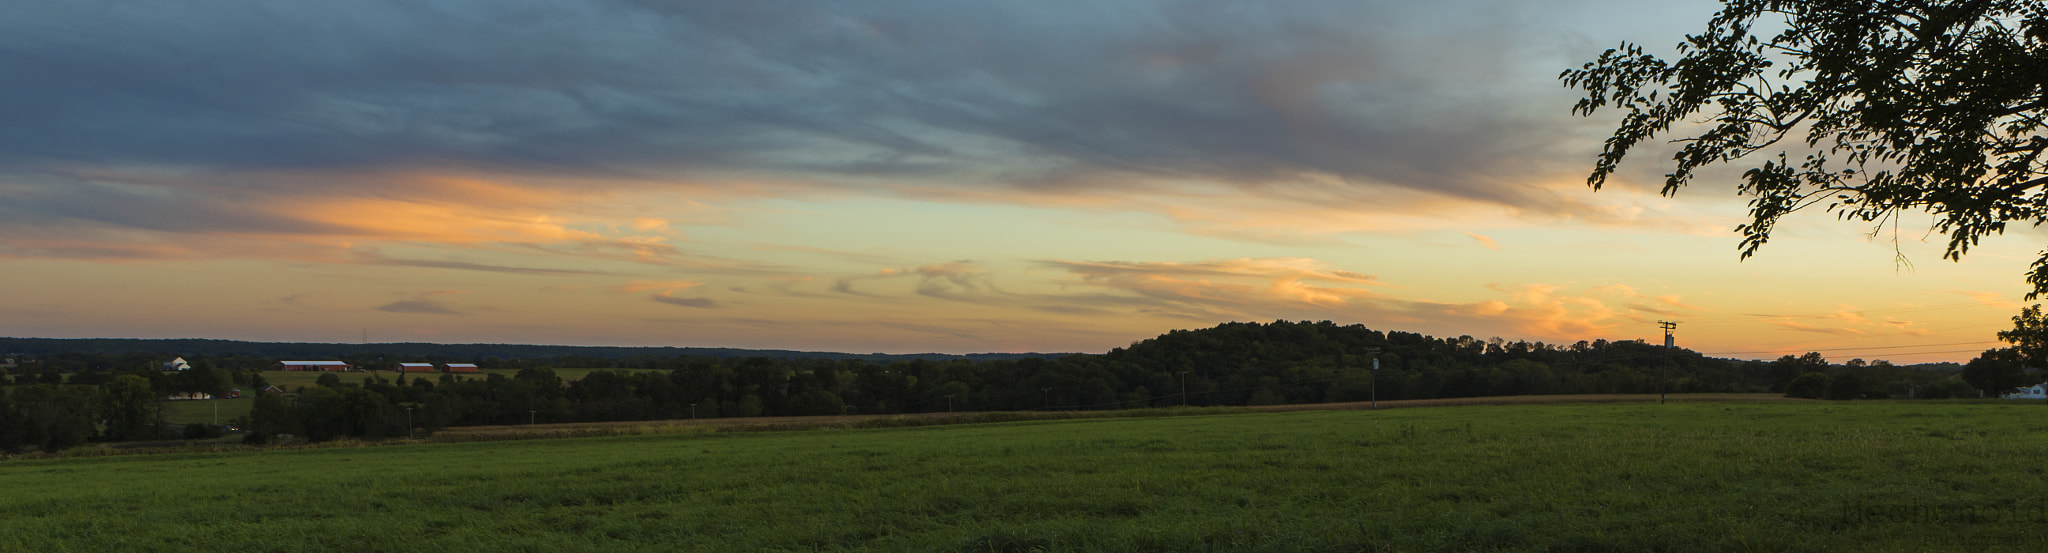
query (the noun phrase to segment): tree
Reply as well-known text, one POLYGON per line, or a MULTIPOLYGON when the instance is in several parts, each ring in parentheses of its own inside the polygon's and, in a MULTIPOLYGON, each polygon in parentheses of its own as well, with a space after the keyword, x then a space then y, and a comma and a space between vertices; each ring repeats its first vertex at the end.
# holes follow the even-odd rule
MULTIPOLYGON (((1750 201, 1751 222, 1739 226, 1742 259, 1758 251, 1783 215, 1821 204, 1841 219, 1873 224, 1873 235, 1911 211, 1931 212, 1933 229, 1949 237, 1944 259, 1959 259, 1984 236, 2003 232, 2008 222, 2048 223, 2048 138, 2040 135, 2048 120, 2048 11, 2039 0, 1727 0, 1702 33, 1685 37, 1677 61, 1665 61, 1628 42, 1559 77, 1566 86, 1588 93, 1572 110, 1586 117, 1608 106, 1625 112, 1619 127, 1606 142, 1587 183, 1598 190, 1629 153, 1643 142, 1702 121, 1700 133, 1674 141, 1682 145, 1661 190, 1667 197, 1693 180, 1698 169, 1722 163, 1748 164, 1738 188, 1750 201), (1757 32, 1759 23, 1776 27, 1781 17, 1783 28, 1774 34, 1757 32), (1779 145, 1804 143, 1798 152, 1779 145)), ((2048 291, 2048 251, 2029 271, 2030 299, 2048 291)))
POLYGON ((2020 314, 2013 317, 2014 329, 1997 332, 1998 338, 2013 345, 2012 350, 2018 355, 2020 364, 2037 367, 2048 366, 2048 316, 2044 316, 2041 305, 2037 304, 2023 309, 2020 314))
POLYGON ((1827 374, 1820 372, 1807 372, 1793 379, 1786 387, 1786 397, 1812 399, 1821 399, 1826 398, 1832 380, 1827 374))
POLYGON ((101 386, 102 411, 104 418, 104 435, 107 439, 116 441, 157 438, 158 404, 149 380, 141 376, 131 374, 118 377, 101 386))
POLYGON ((283 397, 275 394, 258 392, 252 401, 249 423, 245 428, 244 441, 257 444, 269 443, 280 435, 298 432, 298 422, 291 406, 283 397))
POLYGON ((2031 369, 2048 366, 2048 314, 2044 314, 2042 306, 2037 304, 2025 308, 2013 318, 2013 329, 1997 332, 1998 338, 2009 343, 2012 347, 1988 350, 1966 365, 1961 375, 1963 380, 1978 389, 1991 393, 2004 393, 2014 388, 2040 382, 2031 369))
POLYGON ((1983 352, 1980 356, 1970 361, 1959 375, 1962 380, 1974 388, 1993 395, 2002 394, 2022 385, 2030 384, 2021 356, 2014 348, 1998 348, 1983 352))

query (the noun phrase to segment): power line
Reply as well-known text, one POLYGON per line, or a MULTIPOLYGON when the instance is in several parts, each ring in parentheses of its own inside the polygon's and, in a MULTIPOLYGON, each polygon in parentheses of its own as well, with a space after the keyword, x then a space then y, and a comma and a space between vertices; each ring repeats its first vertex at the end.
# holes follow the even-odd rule
POLYGON ((1844 351, 1855 351, 1947 346, 1989 344, 2004 343, 1996 340, 1982 341, 1953 343, 1883 346, 1832 348, 1785 348, 1770 350, 1746 351, 1698 352, 1704 355, 1720 355, 1770 353, 1777 353, 1796 349, 1811 352, 1844 351))
POLYGON ((1983 306, 1978 302, 1965 302, 1961 303, 1905 307, 1885 309, 1856 309, 1844 310, 1831 313, 1782 315, 1776 314, 1743 314, 1719 317, 1700 317, 1687 321, 1692 324, 1705 323, 1764 321, 1783 319, 1843 318, 1844 312, 1862 316, 1874 314, 1883 315, 1944 310, 1972 306, 1983 306))

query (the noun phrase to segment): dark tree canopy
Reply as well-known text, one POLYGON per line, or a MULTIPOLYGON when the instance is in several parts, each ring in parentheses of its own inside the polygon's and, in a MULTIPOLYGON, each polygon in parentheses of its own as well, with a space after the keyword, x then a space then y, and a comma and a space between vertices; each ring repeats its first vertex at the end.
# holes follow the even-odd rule
MULTIPOLYGON (((2048 101, 2048 12, 2041 0, 1727 0, 1702 33, 1685 37, 1675 61, 1660 59, 1629 42, 1560 77, 1566 86, 1588 93, 1573 109, 1585 117, 1609 106, 1625 114, 1597 161, 1588 183, 1597 190, 1639 143, 1676 132, 1697 133, 1674 140, 1681 145, 1661 192, 1669 196, 1691 181, 1698 169, 1719 163, 1747 165, 1738 190, 1749 199, 1751 222, 1739 226, 1742 258, 1755 254, 1783 215, 1819 204, 1842 219, 1873 224, 1873 233, 1911 211, 1933 214, 1933 230, 1948 235, 1945 259, 1958 259, 1984 236, 2003 232, 2009 222, 2048 223, 2048 137, 2042 136, 2048 101)), ((2048 290, 2048 251, 2029 272, 2030 299, 2048 290)))

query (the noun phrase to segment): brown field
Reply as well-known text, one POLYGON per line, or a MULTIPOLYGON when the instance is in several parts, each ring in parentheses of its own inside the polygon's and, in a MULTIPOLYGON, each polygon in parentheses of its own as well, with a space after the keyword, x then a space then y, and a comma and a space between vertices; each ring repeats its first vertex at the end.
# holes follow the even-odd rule
MULTIPOLYGON (((1372 402, 1339 403, 1208 407, 1175 407, 1129 410, 986 412, 947 412, 900 414, 686 419, 450 427, 435 433, 435 440, 457 441, 632 434, 673 434, 793 430, 860 427, 914 426, 1026 420, 1201 415, 1249 412, 1372 410, 1372 402)), ((1537 395, 1379 401, 1378 410, 1458 406, 1620 403, 1648 403, 1657 401, 1656 394, 1584 394, 1576 395, 1537 395)), ((1817 400, 1790 399, 1777 394, 1672 394, 1671 402, 1804 402, 1817 400)))

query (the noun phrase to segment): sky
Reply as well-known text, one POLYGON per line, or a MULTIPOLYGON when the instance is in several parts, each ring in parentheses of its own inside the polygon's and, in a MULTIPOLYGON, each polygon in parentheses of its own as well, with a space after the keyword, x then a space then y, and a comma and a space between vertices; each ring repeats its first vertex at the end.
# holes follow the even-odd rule
POLYGON ((1671 149, 1640 151, 1597 193, 1584 180, 1616 114, 1576 117, 1556 76, 1627 40, 1665 54, 1718 6, 1706 1, 1283 1, 697 2, 585 1, 126 2, 25 0, 0 10, 0 246, 0 336, 741 347, 858 352, 1102 352, 1159 334, 1235 321, 1324 320, 1384 330, 1567 344, 1580 340, 1662 339, 1656 321, 1677 321, 1677 344, 1716 356, 1766 359, 1803 352, 1906 363, 1967 360, 1989 346, 2023 304, 2024 273, 2048 241, 2039 229, 2016 228, 1949 262, 1922 214, 1881 230, 1816 211, 1789 216, 1757 257, 1738 259, 1736 225, 1746 220, 1733 169, 1708 173, 1672 198, 1657 194, 1671 149))

